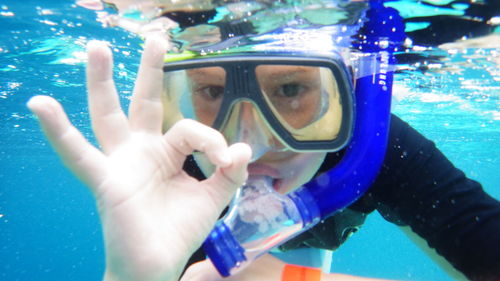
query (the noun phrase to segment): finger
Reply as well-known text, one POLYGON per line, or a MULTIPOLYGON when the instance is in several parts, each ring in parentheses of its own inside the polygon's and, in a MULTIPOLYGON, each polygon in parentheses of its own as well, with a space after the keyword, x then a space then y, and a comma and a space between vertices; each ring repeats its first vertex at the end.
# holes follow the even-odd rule
POLYGON ((88 142, 80 132, 71 124, 59 103, 51 97, 45 96, 35 96, 29 100, 28 105, 29 109, 38 117, 44 132, 54 148, 64 163, 83 181, 88 185, 95 188, 103 180, 104 176, 106 158, 101 152, 88 142))
POLYGON ((155 133, 161 133, 163 111, 162 110, 161 93, 163 89, 163 59, 167 49, 167 44, 165 40, 157 37, 151 37, 146 40, 144 52, 142 57, 134 92, 129 110, 129 117, 131 129, 136 130, 143 130, 155 133))
POLYGON ((202 183, 208 185, 208 190, 211 195, 211 197, 219 207, 223 208, 228 205, 235 192, 238 187, 242 186, 248 177, 247 166, 251 158, 251 149, 247 144, 241 143, 232 144, 228 149, 233 164, 227 167, 218 167, 214 174, 202 183))
POLYGON ((227 167, 231 165, 232 159, 227 148, 227 143, 221 133, 214 129, 193 120, 187 119, 183 119, 176 123, 172 127, 164 136, 165 139, 171 148, 173 149, 171 153, 176 154, 176 159, 179 159, 180 163, 184 162, 185 157, 191 154, 196 150, 205 153, 210 161, 214 164, 221 167, 227 167))
POLYGON ((93 129, 97 139, 106 153, 110 151, 128 137, 128 121, 120 106, 118 95, 112 77, 112 57, 110 49, 106 46, 104 42, 94 41, 90 41, 87 46, 88 57, 87 74, 87 83, 88 91, 89 109, 91 116, 93 129))

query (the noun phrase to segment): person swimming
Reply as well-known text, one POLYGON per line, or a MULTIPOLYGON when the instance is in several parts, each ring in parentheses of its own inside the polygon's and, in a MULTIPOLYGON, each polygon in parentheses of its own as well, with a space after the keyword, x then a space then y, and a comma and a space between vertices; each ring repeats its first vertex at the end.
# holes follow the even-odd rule
MULTIPOLYGON (((174 81, 162 61, 168 45, 157 38, 148 38, 127 118, 121 110, 111 76, 111 53, 103 43, 91 42, 88 47, 87 83, 92 126, 102 150, 91 146, 69 122, 59 104, 49 97, 33 97, 27 105, 39 118, 48 138, 68 167, 89 186, 96 199, 104 230, 107 266, 105 280, 177 280, 190 255, 199 247, 214 225, 219 214, 248 176, 264 175, 273 179, 273 188, 283 193, 290 192, 337 165, 341 158, 346 141, 340 142, 319 152, 303 151, 293 145, 313 141, 335 141, 344 127, 342 114, 349 113, 345 95, 333 81, 342 81, 335 73, 336 66, 293 67, 282 67, 245 68, 255 75, 234 86, 253 85, 260 100, 242 99, 235 98, 225 109, 220 94, 226 92, 227 79, 233 72, 222 75, 225 69, 224 60, 218 60, 218 69, 211 68, 182 70, 174 81), (264 148, 252 156, 251 149, 253 140, 264 148), (309 126, 324 122, 334 125, 313 129, 309 126), (270 122, 266 114, 277 116, 275 122, 270 122), (250 145, 236 142, 250 139, 250 145), (308 97, 306 102, 298 98, 308 97), (278 83, 282 78, 287 83, 278 83), (239 130, 243 133, 231 135, 239 130)), ((381 172, 366 194, 347 207, 358 216, 363 216, 377 209, 389 220, 400 225, 409 225, 469 278, 476 280, 495 280, 498 275, 499 236, 500 203, 483 192, 479 184, 468 179, 458 170, 428 141, 396 117, 392 115, 388 149, 381 172), (477 223, 463 218, 478 216, 482 217, 481 231, 477 231, 477 223), (443 203, 435 208, 428 207, 437 200, 443 203), (446 198, 455 198, 453 205, 446 198)), ((285 249, 307 246, 335 249, 346 239, 345 230, 350 224, 338 227, 347 218, 335 215, 280 248, 285 249)), ((282 271, 289 272, 290 268, 266 255, 265 257, 234 278, 260 278, 259 272, 280 279, 282 271)), ((191 266, 183 278, 189 280, 205 280, 219 277, 208 262, 191 266)), ((315 278, 327 280, 332 276, 315 274, 315 278)))

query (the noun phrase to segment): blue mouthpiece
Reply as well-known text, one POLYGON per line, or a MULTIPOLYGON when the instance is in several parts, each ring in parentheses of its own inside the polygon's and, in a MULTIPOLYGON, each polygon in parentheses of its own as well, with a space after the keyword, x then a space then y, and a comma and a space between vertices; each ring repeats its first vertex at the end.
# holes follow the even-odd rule
POLYGON ((239 243, 233 235, 230 230, 223 221, 218 221, 213 230, 207 238, 203 245, 203 248, 206 254, 210 257, 212 262, 222 276, 229 276, 232 268, 239 268, 241 264, 247 260, 244 253, 245 249, 241 247, 239 243))

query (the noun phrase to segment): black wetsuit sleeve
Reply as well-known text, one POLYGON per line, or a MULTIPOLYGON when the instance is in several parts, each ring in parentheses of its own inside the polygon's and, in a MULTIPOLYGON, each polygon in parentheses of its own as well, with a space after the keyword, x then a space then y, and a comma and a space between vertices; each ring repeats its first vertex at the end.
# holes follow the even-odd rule
POLYGON ((458 169, 438 150, 433 142, 427 139, 393 114, 391 122, 390 139, 384 164, 375 183, 363 199, 370 201, 387 220, 400 225, 407 225, 441 255, 449 261, 453 266, 472 280, 500 280, 500 202, 485 193, 479 183, 468 178, 458 169))

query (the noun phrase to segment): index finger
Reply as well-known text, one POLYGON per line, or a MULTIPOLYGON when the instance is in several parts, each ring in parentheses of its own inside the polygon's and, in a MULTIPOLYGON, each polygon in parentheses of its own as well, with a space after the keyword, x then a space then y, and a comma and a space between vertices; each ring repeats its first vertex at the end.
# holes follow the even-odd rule
POLYGON ((214 164, 221 167, 229 167, 232 163, 232 159, 228 151, 227 143, 221 133, 212 128, 190 119, 183 119, 176 123, 164 136, 164 138, 173 150, 172 153, 177 155, 176 159, 180 159, 184 161, 185 157, 191 154, 196 150, 200 151, 205 153, 210 161, 214 164))

